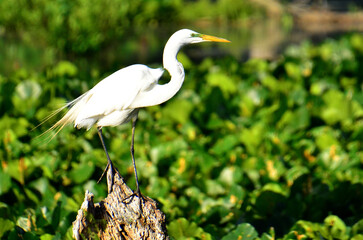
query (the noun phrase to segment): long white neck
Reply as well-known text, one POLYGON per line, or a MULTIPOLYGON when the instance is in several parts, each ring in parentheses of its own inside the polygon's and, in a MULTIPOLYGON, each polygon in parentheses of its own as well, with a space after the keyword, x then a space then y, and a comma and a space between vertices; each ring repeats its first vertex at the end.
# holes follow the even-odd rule
POLYGON ((159 96, 164 99, 163 103, 168 100, 176 94, 180 89, 184 81, 185 74, 183 66, 177 59, 177 55, 180 49, 184 45, 179 42, 175 41, 171 38, 170 38, 166 45, 164 49, 163 58, 163 65, 165 69, 170 73, 171 79, 168 84, 160 85, 162 96, 159 96))
POLYGON ((178 92, 182 85, 184 80, 184 69, 181 63, 177 59, 177 55, 180 49, 184 44, 178 40, 180 39, 173 35, 168 41, 165 46, 163 56, 163 64, 164 68, 170 73, 171 79, 168 83, 162 85, 156 84, 153 87, 153 88, 145 92, 140 92, 134 101, 130 106, 132 108, 137 108, 158 105, 167 101, 171 98, 178 92))

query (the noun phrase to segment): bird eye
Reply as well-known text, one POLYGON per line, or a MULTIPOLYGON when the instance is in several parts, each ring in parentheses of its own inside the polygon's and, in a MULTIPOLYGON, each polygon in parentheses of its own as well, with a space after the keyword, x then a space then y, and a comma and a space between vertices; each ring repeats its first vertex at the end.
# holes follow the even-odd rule
POLYGON ((191 37, 200 37, 200 34, 194 33, 193 34, 192 32, 191 37))

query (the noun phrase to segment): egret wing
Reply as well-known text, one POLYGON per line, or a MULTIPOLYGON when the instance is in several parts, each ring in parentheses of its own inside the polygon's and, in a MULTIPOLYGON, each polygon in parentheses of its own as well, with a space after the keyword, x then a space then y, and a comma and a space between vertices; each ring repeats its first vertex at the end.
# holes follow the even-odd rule
POLYGON ((85 102, 83 107, 79 114, 77 119, 83 119, 100 116, 99 117, 107 115, 114 111, 128 109, 128 108, 139 93, 150 88, 155 84, 156 84, 161 75, 157 77, 151 71, 156 69, 151 69, 144 65, 134 65, 117 71, 100 82, 93 88, 89 92, 90 96, 87 102, 85 102))

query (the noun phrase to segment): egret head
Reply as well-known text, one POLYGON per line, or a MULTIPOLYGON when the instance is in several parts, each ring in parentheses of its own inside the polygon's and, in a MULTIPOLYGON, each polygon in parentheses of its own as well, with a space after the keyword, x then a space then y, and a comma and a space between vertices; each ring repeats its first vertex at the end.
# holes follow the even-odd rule
POLYGON ((181 48, 186 45, 191 44, 210 41, 208 42, 229 42, 231 41, 225 39, 199 33, 188 29, 183 29, 174 33, 169 39, 166 44, 164 49, 163 62, 164 68, 169 69, 170 69, 176 66, 180 66, 180 64, 175 65, 176 56, 181 48))
POLYGON ((179 40, 180 41, 182 45, 192 44, 196 43, 209 41, 216 42, 230 42, 230 41, 225 39, 212 36, 203 34, 187 29, 182 29, 173 34, 173 36, 172 37, 179 40))

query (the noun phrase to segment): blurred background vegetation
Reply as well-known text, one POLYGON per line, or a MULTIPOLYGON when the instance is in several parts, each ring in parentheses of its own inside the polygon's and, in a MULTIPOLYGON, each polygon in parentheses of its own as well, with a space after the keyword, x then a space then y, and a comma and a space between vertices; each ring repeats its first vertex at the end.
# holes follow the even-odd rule
MULTIPOLYGON (((103 78, 120 68, 137 62, 158 68, 162 61, 162 50, 169 36, 178 29, 186 28, 229 39, 233 43, 224 45, 204 44, 188 47, 178 56, 186 71, 186 80, 180 92, 167 103, 140 111, 135 147, 142 192, 159 202, 162 210, 167 216, 169 235, 175 239, 363 239, 363 82, 363 15, 361 1, 321 1, 205 0, 194 1, 178 0, 115 0, 111 1, 79 0, 1 0, 0 8, 0 239, 71 239, 71 227, 87 189, 94 193, 98 202, 106 196, 106 182, 96 183, 107 162, 95 129, 86 132, 67 127, 51 141, 38 136, 52 125, 56 119, 33 129, 51 112, 86 91, 103 78)), ((131 187, 135 187, 129 149, 131 128, 128 124, 114 128, 105 128, 105 135, 112 159, 131 187)))

